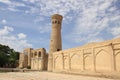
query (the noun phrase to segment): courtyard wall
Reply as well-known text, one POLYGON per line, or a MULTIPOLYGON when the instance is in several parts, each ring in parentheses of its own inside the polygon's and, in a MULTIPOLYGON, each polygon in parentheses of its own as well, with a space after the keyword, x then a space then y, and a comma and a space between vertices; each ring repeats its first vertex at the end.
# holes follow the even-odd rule
POLYGON ((116 38, 118 39, 109 40, 102 42, 100 42, 90 43, 80 47, 73 48, 66 50, 55 52, 53 54, 53 72, 59 72, 63 71, 70 72, 68 71, 75 72, 89 71, 96 72, 120 72, 120 38, 116 38))

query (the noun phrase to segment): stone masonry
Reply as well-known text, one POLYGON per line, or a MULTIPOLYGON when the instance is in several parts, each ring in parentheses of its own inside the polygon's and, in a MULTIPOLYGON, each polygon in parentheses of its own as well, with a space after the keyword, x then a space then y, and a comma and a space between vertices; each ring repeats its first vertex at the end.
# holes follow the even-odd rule
POLYGON ((51 19, 52 17, 52 30, 50 43, 50 47, 48 61, 48 71, 52 71, 53 65, 53 60, 52 55, 53 57, 53 52, 59 51, 62 50, 62 46, 61 33, 61 28, 62 18, 64 18, 60 15, 57 14, 53 15, 52 15, 51 19))
POLYGON ((38 70, 47 70, 47 63, 48 59, 47 61, 48 56, 45 49, 44 48, 36 49, 35 50, 31 48, 26 48, 28 49, 24 49, 23 53, 20 54, 19 66, 20 68, 24 68, 31 67, 31 69, 38 70))
POLYGON ((119 63, 120 59, 120 38, 115 39, 102 42, 92 43, 87 44, 83 46, 70 49, 57 52, 54 52, 53 55, 53 71, 60 72, 58 71, 73 72, 81 72, 85 71, 100 72, 120 72, 120 61, 119 63))
POLYGON ((46 70, 54 72, 62 72, 64 71, 69 73, 70 72, 74 73, 75 72, 79 73, 84 72, 100 72, 104 73, 109 72, 120 73, 120 38, 109 40, 102 42, 97 42, 89 43, 83 46, 78 47, 65 50, 62 50, 62 46, 61 29, 62 21, 63 17, 62 16, 58 14, 55 14, 51 16, 52 22, 52 30, 50 42, 50 46, 49 55, 47 54, 45 49, 43 48, 38 49, 34 50, 32 48, 28 48, 23 51, 24 54, 20 54, 20 59, 19 64, 20 62, 19 67, 21 68, 29 66, 32 68, 30 69, 45 70, 46 70))

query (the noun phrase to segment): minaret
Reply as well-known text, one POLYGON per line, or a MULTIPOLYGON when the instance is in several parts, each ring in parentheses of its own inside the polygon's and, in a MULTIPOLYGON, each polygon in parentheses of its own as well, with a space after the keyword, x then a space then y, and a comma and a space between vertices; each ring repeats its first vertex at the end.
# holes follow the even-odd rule
POLYGON ((48 61, 48 71, 52 71, 53 65, 53 57, 52 56, 53 52, 59 51, 62 50, 62 46, 61 33, 61 26, 63 17, 62 16, 58 14, 53 14, 55 15, 52 15, 51 19, 52 17, 52 31, 50 43, 50 47, 48 61))

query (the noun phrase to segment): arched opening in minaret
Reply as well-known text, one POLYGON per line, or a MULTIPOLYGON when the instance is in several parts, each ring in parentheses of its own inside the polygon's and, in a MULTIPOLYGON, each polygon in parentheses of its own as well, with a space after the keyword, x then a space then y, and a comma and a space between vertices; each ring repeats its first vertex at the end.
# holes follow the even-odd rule
POLYGON ((62 49, 57 49, 57 51, 60 51, 62 49))
POLYGON ((57 21, 54 22, 57 23, 57 21))

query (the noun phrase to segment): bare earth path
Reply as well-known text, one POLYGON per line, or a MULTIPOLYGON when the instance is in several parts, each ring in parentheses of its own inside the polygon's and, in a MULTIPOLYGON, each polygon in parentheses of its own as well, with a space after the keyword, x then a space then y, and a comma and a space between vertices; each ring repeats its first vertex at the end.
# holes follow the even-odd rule
POLYGON ((0 73, 0 80, 120 80, 118 79, 109 79, 105 78, 91 77, 85 76, 75 75, 61 74, 54 73, 48 72, 8 72, 6 73, 0 73))

